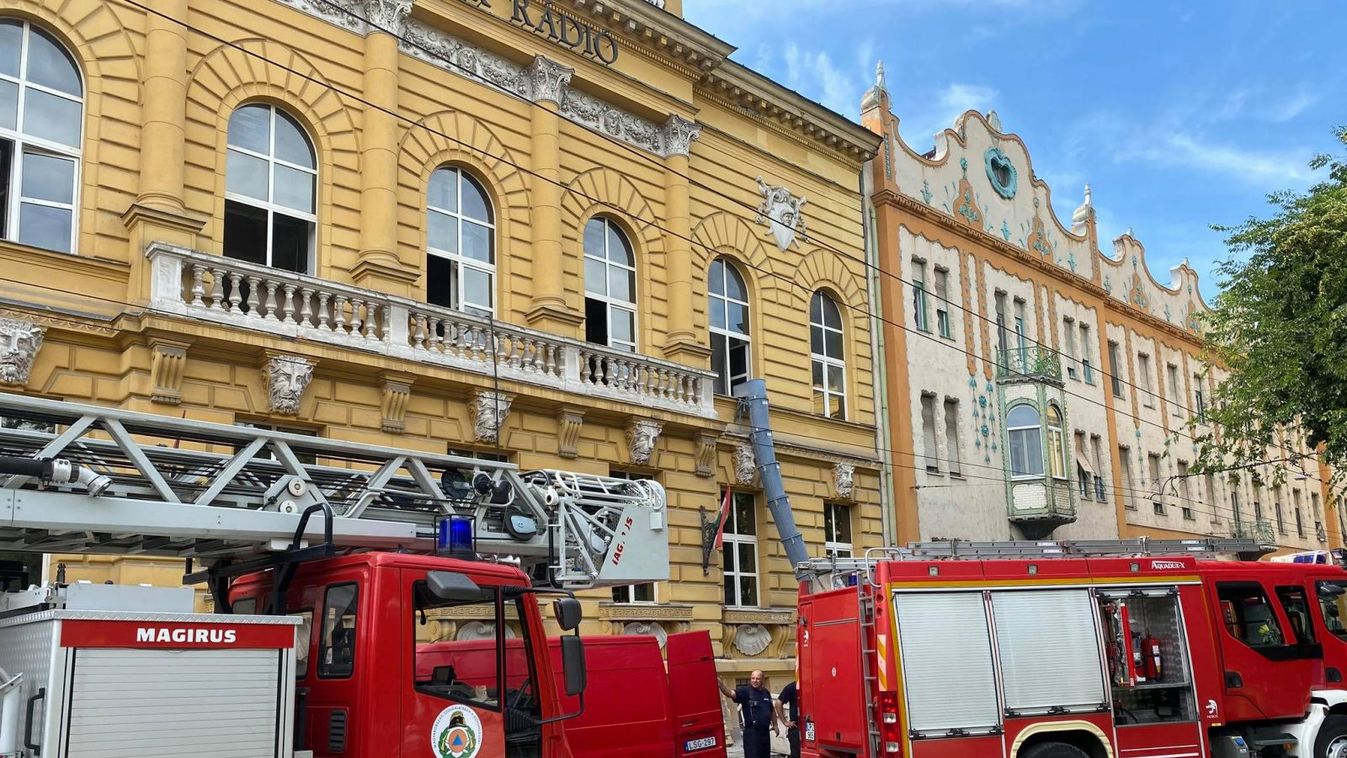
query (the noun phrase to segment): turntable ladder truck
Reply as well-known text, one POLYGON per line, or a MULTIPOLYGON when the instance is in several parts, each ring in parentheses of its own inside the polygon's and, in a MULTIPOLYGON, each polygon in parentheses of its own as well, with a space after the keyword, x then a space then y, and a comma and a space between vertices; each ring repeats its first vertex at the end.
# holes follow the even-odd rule
MULTIPOLYGON (((45 587, 0 574, 0 626, 0 758, 198 756, 489 758, 500 756, 568 758, 579 754, 567 741, 567 722, 627 692, 586 692, 586 659, 579 634, 580 606, 571 591, 669 578, 666 496, 659 484, 550 470, 522 471, 509 463, 377 446, 0 393, 0 551, 170 557, 185 561, 184 585, 207 582, 216 613, 194 613, 193 589, 54 583, 45 587), (548 599, 564 636, 548 640, 539 604, 548 599)), ((716 723, 683 724, 684 744, 712 748, 696 755, 725 755, 709 640, 702 634, 671 635, 666 645, 670 678, 703 683, 716 723)), ((673 738, 660 754, 683 755, 673 738)))

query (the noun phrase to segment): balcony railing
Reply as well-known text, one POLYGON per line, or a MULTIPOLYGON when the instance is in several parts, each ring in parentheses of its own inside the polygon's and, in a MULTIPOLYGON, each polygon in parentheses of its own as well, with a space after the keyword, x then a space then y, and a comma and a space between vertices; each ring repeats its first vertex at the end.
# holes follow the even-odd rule
POLYGON ((597 397, 714 418, 714 373, 665 361, 553 335, 391 295, 156 242, 146 251, 152 267, 151 306, 152 310, 298 339, 311 340, 428 364, 448 367, 597 397))
POLYGON ((1062 371, 1060 355, 1049 348, 1038 346, 1026 346, 997 350, 997 376, 999 380, 1052 381, 1062 383, 1062 371))
POLYGON ((1251 521, 1240 521, 1232 524, 1232 536, 1236 538, 1251 539, 1263 544, 1277 544, 1276 538, 1272 524, 1268 520, 1262 519, 1251 521))

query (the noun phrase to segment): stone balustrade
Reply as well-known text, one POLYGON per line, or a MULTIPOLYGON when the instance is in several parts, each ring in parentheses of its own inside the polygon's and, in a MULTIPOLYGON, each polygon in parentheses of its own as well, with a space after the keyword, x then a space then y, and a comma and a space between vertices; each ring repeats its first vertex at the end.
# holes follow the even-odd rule
POLYGON ((433 365, 438 365, 612 400, 714 418, 713 373, 654 358, 561 337, 462 312, 326 280, 156 242, 147 249, 152 271, 151 310, 258 331, 298 340, 311 340, 433 365))

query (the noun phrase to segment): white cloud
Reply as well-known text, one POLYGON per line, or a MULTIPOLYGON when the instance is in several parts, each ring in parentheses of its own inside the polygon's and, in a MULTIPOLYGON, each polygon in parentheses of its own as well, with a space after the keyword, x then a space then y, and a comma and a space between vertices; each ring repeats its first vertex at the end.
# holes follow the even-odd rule
POLYGON ((1291 152, 1260 151, 1210 142, 1192 134, 1178 132, 1162 135, 1158 141, 1146 146, 1133 146, 1114 157, 1124 160, 1135 157, 1162 164, 1184 166, 1224 175, 1256 186, 1267 186, 1272 183, 1303 183, 1309 179, 1310 173, 1306 164, 1309 156, 1291 152))
POLYGON ((1318 102, 1318 96, 1306 87, 1301 87, 1294 93, 1284 100, 1271 106, 1267 114, 1268 119, 1276 123, 1284 123, 1295 118, 1318 102))
POLYGON ((853 73, 847 73, 838 67, 825 50, 803 50, 793 42, 787 45, 783 52, 785 71, 783 82, 786 86, 812 99, 816 99, 826 107, 852 118, 856 117, 860 99, 867 85, 864 79, 853 73))

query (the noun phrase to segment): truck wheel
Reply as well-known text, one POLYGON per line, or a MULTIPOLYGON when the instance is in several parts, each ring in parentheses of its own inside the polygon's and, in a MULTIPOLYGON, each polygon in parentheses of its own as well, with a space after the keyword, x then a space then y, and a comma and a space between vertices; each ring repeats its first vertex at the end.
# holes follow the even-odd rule
POLYGON ((1055 742, 1044 742, 1030 746, 1020 752, 1019 758, 1089 758, 1088 754, 1080 749, 1070 744, 1055 742))
POLYGON ((1328 715, 1321 726, 1315 742, 1314 758, 1347 758, 1347 716, 1339 715, 1328 715))

